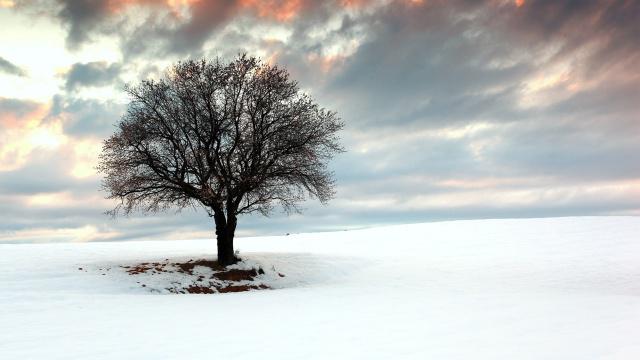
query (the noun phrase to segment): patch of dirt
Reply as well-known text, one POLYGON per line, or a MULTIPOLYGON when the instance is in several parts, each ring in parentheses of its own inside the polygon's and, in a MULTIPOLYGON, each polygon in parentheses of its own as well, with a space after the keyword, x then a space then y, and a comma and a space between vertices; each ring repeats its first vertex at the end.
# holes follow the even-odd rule
POLYGON ((216 293, 216 291, 209 287, 192 285, 188 287, 187 286, 186 291, 191 294, 209 294, 216 293))
POLYGON ((218 289, 218 292, 223 293, 248 291, 252 289, 258 290, 263 289, 269 289, 269 287, 265 285, 231 285, 226 287, 218 289))
MULTIPOLYGON (((129 275, 134 276, 144 274, 179 273, 186 278, 174 281, 171 287, 164 287, 164 290, 176 294, 205 294, 238 292, 256 290, 270 289, 270 287, 261 283, 255 278, 265 273, 262 269, 228 269, 222 266, 215 261, 209 260, 191 260, 179 263, 171 263, 166 258, 164 262, 146 262, 135 265, 127 266, 121 266, 129 275), (194 271, 197 266, 205 268, 206 273, 211 275, 204 276, 202 269, 194 271)), ((148 287, 142 283, 142 287, 148 287)), ((284 275, 278 273, 282 278, 284 275)))
POLYGON ((255 269, 247 270, 233 269, 222 271, 218 272, 213 275, 217 279, 225 281, 251 281, 260 274, 264 274, 264 271, 260 268, 257 272, 255 269))
POLYGON ((190 260, 185 263, 175 263, 174 265, 180 269, 177 271, 189 274, 193 274, 193 269, 197 266, 201 266, 209 268, 215 271, 223 271, 225 268, 218 264, 217 261, 207 260, 198 260, 196 261, 190 260))

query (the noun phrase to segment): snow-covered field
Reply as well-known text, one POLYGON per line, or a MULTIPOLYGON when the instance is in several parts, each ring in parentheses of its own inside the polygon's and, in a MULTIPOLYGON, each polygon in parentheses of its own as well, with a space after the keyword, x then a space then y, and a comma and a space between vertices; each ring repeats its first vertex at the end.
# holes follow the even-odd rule
POLYGON ((640 359, 640 217, 584 217, 568 218, 442 222, 338 232, 237 239, 241 256, 269 270, 262 281, 277 289, 210 295, 158 294, 136 282, 142 280, 157 285, 169 280, 154 275, 131 276, 118 266, 150 261, 214 258, 215 242, 211 240, 64 244, 0 245, 0 359, 449 359, 640 359), (273 270, 283 273, 286 277, 272 276, 273 270))

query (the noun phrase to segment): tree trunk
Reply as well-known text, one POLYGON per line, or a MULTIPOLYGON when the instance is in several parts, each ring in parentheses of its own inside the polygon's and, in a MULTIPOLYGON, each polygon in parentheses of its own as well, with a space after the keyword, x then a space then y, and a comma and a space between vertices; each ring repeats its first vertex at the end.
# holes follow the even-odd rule
POLYGON ((231 216, 226 220, 224 214, 215 214, 214 217, 216 225, 217 244, 218 262, 220 265, 225 266, 234 264, 238 262, 238 258, 235 256, 233 242, 237 220, 235 216, 231 216))

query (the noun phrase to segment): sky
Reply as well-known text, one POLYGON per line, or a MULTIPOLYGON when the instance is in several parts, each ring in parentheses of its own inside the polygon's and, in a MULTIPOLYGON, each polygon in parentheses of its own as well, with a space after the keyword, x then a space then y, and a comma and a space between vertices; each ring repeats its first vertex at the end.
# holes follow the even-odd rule
POLYGON ((640 1, 362 0, 224 0, 0 0, 0 243, 206 238, 213 238, 213 220, 200 209, 112 218, 103 213, 117 205, 100 190, 101 176, 94 171, 103 140, 112 134, 128 103, 122 87, 149 78, 157 78, 172 62, 192 58, 230 58, 243 51, 285 68, 320 105, 338 113, 346 125, 340 137, 347 152, 336 157, 331 165, 337 181, 336 196, 327 206, 308 200, 304 213, 289 215, 277 211, 267 218, 253 215, 240 218, 237 235, 243 236, 351 229, 379 225, 458 219, 640 214, 640 1))

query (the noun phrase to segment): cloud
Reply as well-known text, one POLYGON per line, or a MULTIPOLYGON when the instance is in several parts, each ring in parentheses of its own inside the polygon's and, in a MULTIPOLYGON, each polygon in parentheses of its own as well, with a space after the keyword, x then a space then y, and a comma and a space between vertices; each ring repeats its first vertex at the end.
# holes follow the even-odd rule
POLYGON ((2 57, 0 57, 0 72, 3 72, 8 74, 17 76, 21 77, 25 77, 27 76, 27 72, 23 69, 14 64, 2 57))
POLYGON ((55 95, 52 100, 50 110, 45 119, 54 121, 61 120, 65 134, 80 138, 93 136, 94 137, 105 138, 114 131, 115 125, 125 111, 126 105, 109 99, 80 99, 75 97, 75 93, 68 93, 63 95, 59 94, 55 95))
POLYGON ((35 117, 43 105, 33 101, 0 97, 0 125, 4 128, 11 128, 20 126, 29 121, 29 119, 35 117))
POLYGON ((18 168, 27 161, 30 154, 37 149, 46 149, 55 147, 61 140, 60 127, 55 123, 43 125, 42 120, 47 111, 47 105, 29 101, 14 99, 0 98, 0 173, 18 168))
POLYGON ((114 34, 118 32, 118 27, 123 25, 120 18, 129 9, 137 6, 153 8, 167 8, 172 9, 170 5, 178 1, 150 0, 131 1, 129 0, 57 0, 53 6, 51 3, 46 3, 35 1, 30 4, 33 7, 47 9, 49 13, 54 14, 68 28, 66 43, 68 48, 72 50, 77 50, 85 43, 92 41, 96 35, 110 34, 114 34))
POLYGON ((19 10, 30 11, 52 17, 61 22, 67 30, 66 45, 71 50, 79 50, 84 44, 89 43, 102 36, 115 36, 119 38, 124 57, 129 58, 152 54, 200 54, 206 42, 231 23, 240 19, 250 19, 253 24, 270 23, 282 23, 292 26, 327 18, 331 12, 344 9, 353 10, 365 6, 369 1, 348 1, 340 0, 325 2, 306 0, 275 0, 265 1, 243 0, 204 1, 184 0, 59 0, 51 2, 31 0, 20 4, 19 10))
POLYGON ((121 71, 121 65, 116 63, 108 64, 107 62, 99 61, 101 62, 77 63, 73 64, 67 73, 65 87, 69 90, 73 90, 79 87, 90 87, 111 85, 119 81, 118 76, 121 71))

